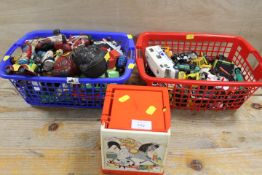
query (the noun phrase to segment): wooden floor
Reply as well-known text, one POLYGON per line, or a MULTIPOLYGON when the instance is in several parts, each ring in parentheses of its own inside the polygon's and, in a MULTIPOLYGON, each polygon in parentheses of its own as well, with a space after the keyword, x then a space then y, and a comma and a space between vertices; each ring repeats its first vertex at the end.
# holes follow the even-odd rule
MULTIPOLYGON (((7 80, 0 79, 0 84, 0 152, 0 174, 7 175, 90 175, 102 174, 100 170, 101 165, 99 131, 100 123, 99 121, 101 110, 97 109, 73 109, 51 108, 43 108, 33 107, 25 103, 16 91, 7 80)), ((208 112, 172 111, 172 135, 169 147, 167 162, 165 167, 166 175, 171 175, 176 174, 183 175, 192 174, 229 175, 252 174, 257 175, 262 173, 262 109, 256 109, 252 108, 252 103, 257 103, 262 104, 262 90, 258 90, 238 111, 208 112), (193 159, 196 164, 191 166, 193 159)), ((135 74, 132 79, 137 81, 138 77, 135 74)))

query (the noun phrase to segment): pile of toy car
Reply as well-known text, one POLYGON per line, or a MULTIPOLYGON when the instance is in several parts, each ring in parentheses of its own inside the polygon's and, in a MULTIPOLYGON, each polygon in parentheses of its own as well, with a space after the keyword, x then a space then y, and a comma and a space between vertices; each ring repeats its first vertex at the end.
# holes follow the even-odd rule
POLYGON ((146 48, 146 57, 147 63, 149 67, 148 74, 158 77, 165 78, 188 79, 195 80, 222 81, 244 81, 244 79, 240 68, 226 58, 222 54, 212 58, 207 56, 203 53, 197 54, 196 52, 192 51, 177 54, 173 54, 168 47, 161 48, 160 46, 151 46, 146 48))
MULTIPOLYGON (((147 74, 161 78, 168 78, 184 80, 186 79, 193 80, 222 81, 244 81, 244 78, 240 68, 230 61, 223 55, 218 55, 214 57, 208 57, 203 53, 198 54, 193 51, 175 54, 173 54, 169 47, 150 46, 146 48, 145 55, 147 63, 146 70, 147 74)), ((197 105, 204 106, 207 108, 221 108, 226 107, 226 104, 232 104, 232 100, 235 96, 239 97, 239 102, 243 102, 243 98, 239 94, 245 91, 245 87, 240 87, 239 89, 231 88, 227 86, 218 85, 214 86, 196 85, 193 83, 189 86, 193 87, 188 89, 189 85, 163 83, 159 83, 155 86, 164 86, 168 87, 170 94, 170 103, 182 107, 197 105), (223 101, 219 98, 225 99, 223 101)))
POLYGON ((33 76, 47 76, 66 77, 70 76, 75 77, 86 77, 91 78, 104 77, 113 78, 118 77, 124 73, 127 60, 126 56, 124 55, 120 44, 108 38, 104 38, 98 41, 93 40, 91 35, 66 36, 60 33, 60 30, 54 30, 53 36, 42 38, 38 38, 30 40, 26 40, 24 44, 21 48, 23 53, 17 57, 11 57, 12 65, 6 66, 6 74, 15 74, 33 76))

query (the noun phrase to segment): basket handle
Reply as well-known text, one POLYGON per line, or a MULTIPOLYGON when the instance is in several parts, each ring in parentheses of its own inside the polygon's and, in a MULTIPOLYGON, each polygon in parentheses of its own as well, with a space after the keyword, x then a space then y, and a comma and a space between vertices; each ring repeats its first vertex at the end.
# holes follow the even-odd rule
POLYGON ((258 52, 257 50, 253 49, 250 51, 250 55, 251 54, 256 58, 258 65, 254 68, 253 72, 254 70, 254 74, 257 78, 258 77, 259 80, 262 80, 262 58, 258 52))
POLYGON ((10 57, 17 48, 21 46, 19 43, 20 43, 19 40, 15 43, 8 49, 0 63, 0 77, 1 77, 5 78, 6 74, 5 73, 5 68, 10 62, 8 61, 10 57))

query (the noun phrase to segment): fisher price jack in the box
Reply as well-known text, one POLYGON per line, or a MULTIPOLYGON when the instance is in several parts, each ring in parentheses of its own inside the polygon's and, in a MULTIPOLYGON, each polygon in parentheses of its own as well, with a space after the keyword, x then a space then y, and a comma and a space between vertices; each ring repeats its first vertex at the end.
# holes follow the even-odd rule
POLYGON ((107 88, 105 100, 101 120, 101 143, 102 169, 103 173, 110 174, 141 175, 159 175, 164 173, 164 166, 167 153, 167 148, 170 135, 170 128, 171 118, 169 104, 169 98, 167 89, 162 87, 153 87, 124 85, 114 85, 110 84, 107 88))

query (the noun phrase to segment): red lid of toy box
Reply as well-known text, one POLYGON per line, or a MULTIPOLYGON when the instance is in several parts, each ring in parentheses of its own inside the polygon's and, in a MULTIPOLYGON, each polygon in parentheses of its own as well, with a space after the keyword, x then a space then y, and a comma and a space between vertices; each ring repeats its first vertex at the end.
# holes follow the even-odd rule
POLYGON ((169 97, 167 88, 161 87, 140 86, 126 85, 108 85, 105 98, 101 121, 105 124, 105 127, 110 129, 133 130, 145 131, 162 132, 167 132, 170 127, 170 116, 169 97))

